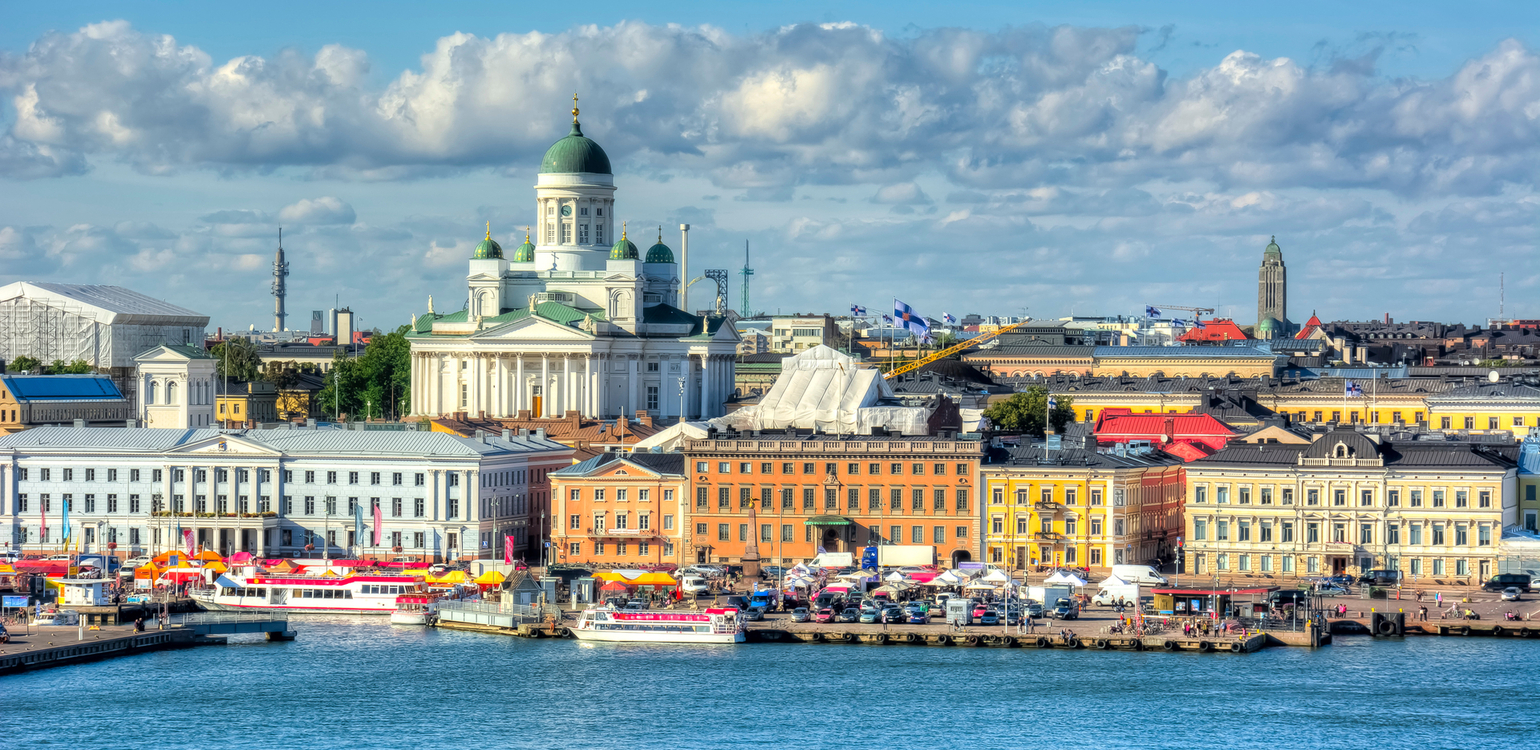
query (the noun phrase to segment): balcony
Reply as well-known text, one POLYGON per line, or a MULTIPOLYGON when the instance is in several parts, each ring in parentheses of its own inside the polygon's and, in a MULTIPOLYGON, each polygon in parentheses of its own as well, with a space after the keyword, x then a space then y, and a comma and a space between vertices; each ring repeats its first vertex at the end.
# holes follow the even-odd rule
POLYGON ((1067 510, 1067 506, 1055 501, 1038 501, 1031 506, 1038 511, 1051 512, 1059 512, 1067 510))
POLYGON ((1065 538, 1063 534, 1056 532, 1044 532, 1040 531, 1032 534, 1032 538, 1037 541, 1047 541, 1056 542, 1063 541, 1065 538))
POLYGON ((648 529, 590 529, 584 529, 590 536, 598 538, 648 538, 662 536, 658 530, 648 529))

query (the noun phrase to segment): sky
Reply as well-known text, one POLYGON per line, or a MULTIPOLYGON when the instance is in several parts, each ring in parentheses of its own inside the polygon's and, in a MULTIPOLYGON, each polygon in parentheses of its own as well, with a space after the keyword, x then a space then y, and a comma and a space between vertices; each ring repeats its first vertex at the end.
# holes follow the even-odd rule
POLYGON ((350 305, 364 326, 389 330, 427 308, 460 309, 469 254, 486 229, 511 248, 533 220, 534 175, 544 149, 567 132, 572 93, 579 93, 584 132, 605 147, 616 170, 617 214, 644 249, 658 237, 678 251, 680 222, 691 223, 691 274, 716 266, 735 272, 728 300, 738 309, 745 242, 754 268, 749 307, 760 312, 885 310, 896 296, 925 315, 1128 315, 1152 305, 1208 307, 1253 324, 1261 251, 1275 235, 1289 270, 1289 318, 1479 321, 1498 315, 1501 282, 1508 317, 1540 317, 1535 245, 1540 229, 1540 3, 1439 3, 876 3, 298 3, 276 0, 260 4, 7 3, 0 18, 0 284, 21 280, 119 284, 210 315, 212 327, 272 327, 271 264, 280 226, 289 263, 289 327, 307 327, 311 310, 350 305))

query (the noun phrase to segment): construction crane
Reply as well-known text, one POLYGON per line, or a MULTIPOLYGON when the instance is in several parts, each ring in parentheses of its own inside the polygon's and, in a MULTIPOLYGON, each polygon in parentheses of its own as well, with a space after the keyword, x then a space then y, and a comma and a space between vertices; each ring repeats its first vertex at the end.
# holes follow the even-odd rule
POLYGON ((754 271, 749 265, 749 241, 745 240, 745 263, 739 274, 742 278, 742 290, 740 310, 740 316, 745 318, 754 316, 750 309, 750 300, 749 289, 750 277, 754 275, 754 271))
POLYGON ((930 363, 963 351, 967 349, 987 342, 1005 333, 1027 324, 1030 321, 1025 320, 1007 325, 957 344, 891 370, 884 375, 884 379, 891 379, 899 375, 913 371, 930 363))
POLYGON ((1191 312, 1195 318, 1200 318, 1205 315, 1211 315, 1215 312, 1215 308, 1194 307, 1190 307, 1170 305, 1149 305, 1146 307, 1152 307, 1158 310, 1177 310, 1191 312))

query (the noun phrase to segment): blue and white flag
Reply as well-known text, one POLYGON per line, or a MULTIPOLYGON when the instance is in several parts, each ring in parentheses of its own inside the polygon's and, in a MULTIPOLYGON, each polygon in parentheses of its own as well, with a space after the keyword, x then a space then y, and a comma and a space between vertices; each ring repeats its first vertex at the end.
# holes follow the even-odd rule
POLYGON ((891 315, 883 314, 882 318, 884 322, 889 324, 893 323, 893 319, 891 315))
POLYGON ((852 303, 851 310, 852 315, 858 317, 862 317, 866 315, 866 307, 853 304, 852 303))
POLYGON ((910 306, 895 298, 894 303, 894 317, 898 326, 921 338, 927 336, 929 332, 929 326, 924 317, 915 312, 910 306))
POLYGON ((1349 397, 1362 397, 1363 393, 1361 387, 1357 384, 1350 380, 1345 380, 1345 395, 1349 397))
POLYGON ((1186 327, 1187 325, 1186 321, 1182 319, 1172 319, 1171 322, 1173 326, 1180 327, 1186 327))
POLYGON ((71 536, 71 527, 69 517, 70 506, 71 502, 67 495, 61 503, 62 510, 61 517, 61 541, 68 541, 71 536))
POLYGON ((943 321, 947 324, 954 324, 957 322, 956 318, 950 315, 949 313, 943 312, 943 321))
POLYGON ((1159 309, 1152 306, 1146 306, 1146 316, 1154 318, 1161 316, 1161 312, 1159 309))
POLYGON ((1198 318, 1195 322, 1195 328, 1198 330, 1204 330, 1206 327, 1205 323, 1198 318))

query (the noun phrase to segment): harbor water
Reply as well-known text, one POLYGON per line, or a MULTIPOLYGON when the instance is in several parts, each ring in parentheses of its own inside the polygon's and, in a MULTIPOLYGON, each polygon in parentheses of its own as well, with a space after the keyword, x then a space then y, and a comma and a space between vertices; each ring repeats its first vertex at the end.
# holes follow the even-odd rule
POLYGON ((701 647, 538 640, 387 625, 382 618, 295 617, 296 642, 235 641, 233 645, 149 654, 0 678, 0 733, 11 747, 232 748, 479 748, 961 747, 966 748, 1418 747, 1508 748, 1530 744, 1539 700, 1530 688, 1540 644, 1512 639, 1415 637, 1395 642, 1346 637, 1323 649, 1275 648, 1241 656, 1186 653, 782 644, 701 647))

